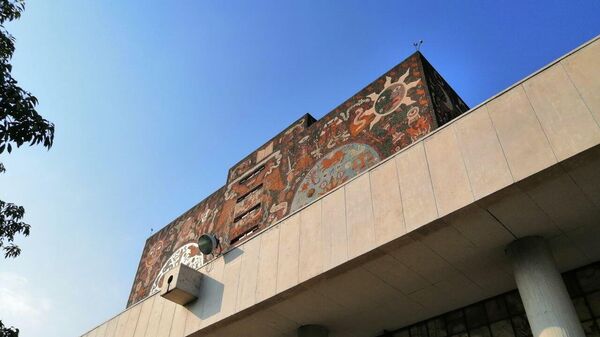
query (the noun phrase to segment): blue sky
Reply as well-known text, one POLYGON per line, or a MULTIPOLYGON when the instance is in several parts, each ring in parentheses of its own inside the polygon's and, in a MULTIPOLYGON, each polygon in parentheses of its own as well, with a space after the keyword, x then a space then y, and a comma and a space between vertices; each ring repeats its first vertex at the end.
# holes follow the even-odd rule
POLYGON ((55 146, 49 151, 28 147, 0 157, 8 172, 0 176, 0 199, 26 206, 26 219, 33 227, 31 237, 17 240, 24 252, 15 260, 0 260, 0 319, 21 328, 23 336, 76 336, 124 309, 146 237, 223 185, 228 168, 307 111, 319 118, 413 52, 412 42, 423 38, 422 52, 471 107, 479 103, 600 33, 600 1, 257 1, 154 1, 30 0, 21 20, 8 26, 18 40, 13 72, 20 84, 40 99, 39 112, 56 124, 55 146))

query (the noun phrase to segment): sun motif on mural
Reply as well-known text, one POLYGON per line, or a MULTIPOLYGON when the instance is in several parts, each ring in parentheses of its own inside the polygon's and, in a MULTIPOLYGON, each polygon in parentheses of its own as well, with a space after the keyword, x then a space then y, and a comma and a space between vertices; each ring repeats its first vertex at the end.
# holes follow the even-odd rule
POLYGON ((387 76, 385 81, 384 88, 380 93, 372 93, 366 96, 374 103, 371 108, 365 110, 361 108, 357 108, 355 117, 350 127, 351 135, 355 135, 362 131, 368 126, 370 130, 384 117, 394 112, 403 104, 408 106, 416 102, 407 94, 409 90, 417 86, 420 80, 406 83, 406 79, 408 78, 410 69, 406 69, 408 70, 394 82, 391 77, 387 76))

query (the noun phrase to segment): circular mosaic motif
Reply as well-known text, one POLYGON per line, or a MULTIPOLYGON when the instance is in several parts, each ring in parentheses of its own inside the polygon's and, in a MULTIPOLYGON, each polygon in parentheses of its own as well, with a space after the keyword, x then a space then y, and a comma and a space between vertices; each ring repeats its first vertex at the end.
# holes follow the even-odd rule
POLYGON ((152 285, 150 293, 151 295, 159 291, 162 281, 163 276, 181 263, 198 270, 203 264, 203 254, 199 250, 197 243, 188 243, 175 251, 165 263, 160 270, 152 285))
POLYGON ((375 103, 375 111, 379 114, 385 115, 395 110, 402 102, 404 98, 406 93, 406 89, 402 83, 395 83, 386 88, 379 96, 375 103))
POLYGON ((378 153, 371 146, 361 143, 351 143, 339 147, 333 150, 319 160, 310 170, 304 178, 295 194, 290 211, 300 208, 335 188, 373 165, 380 160, 378 153))

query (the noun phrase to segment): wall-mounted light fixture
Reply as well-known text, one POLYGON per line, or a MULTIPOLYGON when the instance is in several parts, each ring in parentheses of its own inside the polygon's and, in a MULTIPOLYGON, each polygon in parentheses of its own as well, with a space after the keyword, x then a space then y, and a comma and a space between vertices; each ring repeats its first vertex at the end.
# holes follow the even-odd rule
POLYGON ((198 240, 198 245, 199 249, 204 255, 208 255, 212 253, 217 246, 219 245, 219 241, 217 237, 213 234, 208 233, 200 236, 198 240))

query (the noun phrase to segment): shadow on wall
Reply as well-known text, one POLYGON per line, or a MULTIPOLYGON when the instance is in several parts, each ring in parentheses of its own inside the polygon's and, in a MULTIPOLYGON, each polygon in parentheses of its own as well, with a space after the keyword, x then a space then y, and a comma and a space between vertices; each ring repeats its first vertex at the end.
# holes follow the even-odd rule
POLYGON ((204 307, 198 306, 202 309, 199 313, 192 307, 190 307, 190 311, 203 320, 207 319, 212 316, 220 312, 223 302, 224 284, 213 278, 205 277, 204 282, 207 292, 210 292, 212 298, 214 296, 211 301, 203 301, 203 298, 199 298, 196 302, 205 303, 204 307))
POLYGON ((234 248, 223 256, 223 265, 215 261, 206 265, 206 270, 203 271, 204 275, 202 282, 201 293, 197 300, 192 303, 188 306, 189 311, 202 320, 206 320, 223 311, 224 293, 224 284, 219 279, 223 274, 226 266, 239 260, 244 253, 242 249, 238 248, 234 248))
POLYGON ((226 264, 230 263, 234 261, 244 253, 244 252, 241 248, 237 247, 227 252, 223 257, 225 264, 226 264))

